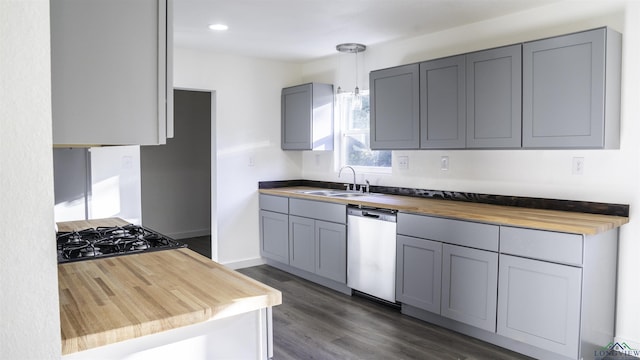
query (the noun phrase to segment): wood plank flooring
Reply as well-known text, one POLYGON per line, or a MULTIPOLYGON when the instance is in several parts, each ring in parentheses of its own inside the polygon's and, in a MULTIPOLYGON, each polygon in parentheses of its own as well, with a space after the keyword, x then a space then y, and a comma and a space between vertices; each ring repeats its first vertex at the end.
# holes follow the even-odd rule
POLYGON ((211 258, 211 235, 206 235, 208 236, 204 236, 189 238, 187 238, 176 240, 184 243, 188 245, 188 248, 206 257, 211 258))
POLYGON ((511 360, 531 358, 401 314, 398 310, 357 296, 349 296, 341 294, 266 265, 242 269, 238 271, 283 292, 283 304, 273 308, 274 330, 274 360, 329 359, 404 359, 439 360, 443 359, 460 360, 511 360))

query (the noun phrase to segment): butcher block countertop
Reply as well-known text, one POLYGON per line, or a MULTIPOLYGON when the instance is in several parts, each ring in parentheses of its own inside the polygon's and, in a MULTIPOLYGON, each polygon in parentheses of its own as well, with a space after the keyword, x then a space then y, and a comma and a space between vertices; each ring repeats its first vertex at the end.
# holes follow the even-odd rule
MULTIPOLYGON (((225 267, 191 250, 183 248, 59 264, 59 289, 62 342, 62 355, 184 326, 231 316, 282 304, 281 292, 225 267)), ((58 223, 59 231, 79 230, 91 227, 128 224, 119 218, 58 223)))
POLYGON ((327 190, 318 188, 304 187, 283 187, 270 189, 260 189, 260 193, 265 194, 364 206, 385 208, 406 212, 479 222, 577 234, 592 235, 600 233, 622 226, 630 221, 626 217, 603 215, 575 212, 526 208, 447 200, 383 194, 345 198, 300 193, 306 190, 327 190))

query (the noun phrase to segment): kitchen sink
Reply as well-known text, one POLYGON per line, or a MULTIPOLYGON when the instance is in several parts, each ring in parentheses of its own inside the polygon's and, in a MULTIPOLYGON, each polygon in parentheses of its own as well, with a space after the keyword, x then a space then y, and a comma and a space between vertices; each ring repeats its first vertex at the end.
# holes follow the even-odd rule
POLYGON ((369 196, 376 195, 371 193, 353 192, 346 192, 340 194, 330 195, 333 197, 343 197, 348 198, 352 197, 369 196))
POLYGON ((367 193, 351 191, 343 190, 301 190, 296 192, 298 193, 310 195, 314 195, 332 197, 339 197, 346 198, 368 196, 378 196, 384 194, 376 193, 367 193))

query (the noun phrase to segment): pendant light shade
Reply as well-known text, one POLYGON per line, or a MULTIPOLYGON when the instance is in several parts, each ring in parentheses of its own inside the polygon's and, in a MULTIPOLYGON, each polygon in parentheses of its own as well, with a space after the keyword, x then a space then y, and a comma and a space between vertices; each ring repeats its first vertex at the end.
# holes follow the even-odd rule
MULTIPOLYGON (((366 46, 362 44, 356 43, 344 43, 336 45, 336 50, 342 53, 351 53, 355 54, 355 87, 353 92, 354 94, 354 105, 359 108, 360 100, 360 90, 358 86, 358 53, 366 51, 366 46)), ((336 93, 340 94, 342 91, 341 87, 339 86, 336 93)))

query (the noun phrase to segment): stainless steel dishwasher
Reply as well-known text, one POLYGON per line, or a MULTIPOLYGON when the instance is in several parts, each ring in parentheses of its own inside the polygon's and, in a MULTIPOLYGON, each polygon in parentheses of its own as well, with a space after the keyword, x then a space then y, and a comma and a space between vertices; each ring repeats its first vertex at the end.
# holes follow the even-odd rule
POLYGON ((347 285, 352 289, 390 302, 395 303, 396 240, 396 211, 384 209, 348 207, 347 246, 347 285))

